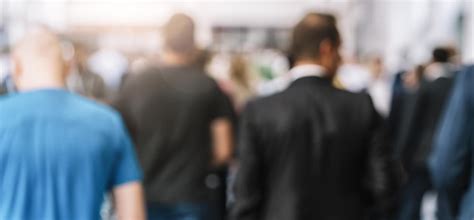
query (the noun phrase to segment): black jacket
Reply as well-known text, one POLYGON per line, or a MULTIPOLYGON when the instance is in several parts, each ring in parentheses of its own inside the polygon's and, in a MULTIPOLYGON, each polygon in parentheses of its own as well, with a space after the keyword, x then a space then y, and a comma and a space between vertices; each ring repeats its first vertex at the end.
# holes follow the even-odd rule
POLYGON ((280 220, 349 220, 365 219, 370 208, 378 198, 382 198, 390 188, 388 149, 382 142, 384 138, 380 128, 382 120, 376 112, 368 95, 351 93, 334 88, 329 80, 316 77, 304 77, 293 82, 288 89, 278 94, 251 102, 243 113, 239 136, 239 153, 240 167, 235 185, 236 202, 231 213, 231 219, 280 220))
POLYGON ((406 127, 404 128, 403 136, 402 134, 396 148, 400 149, 400 158, 407 170, 418 169, 425 169, 427 165, 427 159, 431 152, 434 135, 438 126, 438 122, 441 117, 445 107, 445 103, 450 93, 453 82, 453 78, 441 77, 431 82, 427 82, 421 85, 419 90, 415 96, 412 105, 410 109, 406 127))

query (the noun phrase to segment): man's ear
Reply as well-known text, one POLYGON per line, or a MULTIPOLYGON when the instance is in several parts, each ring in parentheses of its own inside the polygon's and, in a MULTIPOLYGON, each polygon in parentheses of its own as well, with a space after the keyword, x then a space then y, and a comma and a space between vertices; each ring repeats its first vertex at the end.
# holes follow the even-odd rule
POLYGON ((64 61, 62 65, 62 75, 64 78, 65 79, 69 76, 72 71, 73 65, 73 61, 64 61))
POLYGON ((331 53, 333 49, 333 47, 332 43, 328 40, 323 40, 320 44, 319 51, 320 49, 319 54, 322 55, 326 55, 331 53))

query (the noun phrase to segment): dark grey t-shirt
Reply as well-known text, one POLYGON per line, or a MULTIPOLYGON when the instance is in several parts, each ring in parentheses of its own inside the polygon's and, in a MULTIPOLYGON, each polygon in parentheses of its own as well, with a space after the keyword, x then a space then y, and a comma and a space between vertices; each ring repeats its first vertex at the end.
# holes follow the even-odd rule
POLYGON ((230 101, 222 92, 215 81, 210 78, 201 69, 191 66, 173 67, 151 67, 139 74, 128 77, 124 83, 117 101, 115 105, 124 118, 128 128, 137 147, 138 156, 144 172, 144 183, 147 201, 163 203, 186 202, 198 202, 206 200, 208 192, 205 183, 205 178, 211 167, 212 152, 210 127, 213 120, 222 117, 233 117, 233 111, 230 101))

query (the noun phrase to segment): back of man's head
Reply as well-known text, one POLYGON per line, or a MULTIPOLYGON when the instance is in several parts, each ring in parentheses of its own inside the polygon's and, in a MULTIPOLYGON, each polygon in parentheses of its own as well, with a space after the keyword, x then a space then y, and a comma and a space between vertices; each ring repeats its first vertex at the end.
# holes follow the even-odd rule
POLYGON ((291 54, 295 60, 304 59, 314 59, 320 57, 319 50, 320 46, 323 41, 328 41, 336 47, 339 46, 340 42, 341 42, 339 33, 336 24, 336 19, 333 15, 320 13, 309 13, 296 25, 293 31, 292 41, 291 46, 291 54))
POLYGON ((180 13, 173 15, 164 27, 164 41, 166 49, 178 54, 185 55, 189 55, 193 53, 196 49, 194 35, 195 27, 193 19, 187 15, 180 13))
POLYGON ((433 62, 437 62, 444 63, 449 62, 451 56, 451 52, 449 48, 439 47, 438 47, 433 50, 432 55, 433 62))
POLYGON ((64 80, 65 70, 65 64, 60 41, 57 36, 47 29, 42 27, 38 27, 27 32, 24 38, 19 41, 14 48, 13 52, 14 72, 15 83, 21 88, 23 84, 38 84, 34 86, 41 87, 41 84, 48 85, 63 83, 59 81, 64 80))

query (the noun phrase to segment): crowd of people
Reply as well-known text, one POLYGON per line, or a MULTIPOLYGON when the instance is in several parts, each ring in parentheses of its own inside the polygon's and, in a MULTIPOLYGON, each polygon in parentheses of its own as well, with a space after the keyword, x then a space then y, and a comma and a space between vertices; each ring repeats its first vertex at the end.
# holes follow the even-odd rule
POLYGON ((434 48, 431 61, 395 74, 387 74, 380 56, 367 62, 368 76, 341 73, 341 66, 346 66, 344 73, 350 71, 339 52, 343 42, 334 15, 319 13, 308 13, 292 29, 290 48, 285 53, 272 51, 277 58, 277 71, 269 67, 252 68, 251 55, 244 53, 233 54, 228 60, 227 70, 208 67, 223 60, 196 46, 194 21, 186 14, 174 14, 163 28, 164 47, 158 56, 137 59, 124 71, 124 58, 111 51, 100 51, 93 55, 88 47, 80 43, 67 44, 54 32, 44 27, 31 30, 10 50, 11 72, 0 80, 0 219, 17 220, 91 219, 162 220, 314 220, 405 220, 430 219, 421 207, 436 194, 436 217, 441 220, 474 220, 474 66, 463 65, 456 61, 456 49, 449 47, 434 48), (368 78, 368 82, 360 84, 350 82, 368 78), (224 77, 214 72, 228 72, 224 77))

